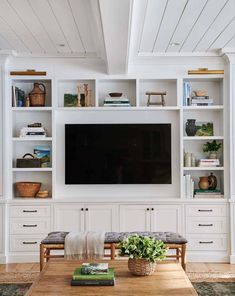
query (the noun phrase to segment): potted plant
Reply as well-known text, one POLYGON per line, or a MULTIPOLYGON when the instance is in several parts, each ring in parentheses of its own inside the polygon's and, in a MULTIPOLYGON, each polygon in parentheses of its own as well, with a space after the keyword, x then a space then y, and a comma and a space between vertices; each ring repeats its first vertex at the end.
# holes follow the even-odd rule
POLYGON ((203 152, 209 152, 209 158, 212 159, 216 159, 217 157, 217 151, 222 147, 222 143, 217 143, 216 139, 211 142, 206 142, 203 146, 203 152))
POLYGON ((146 275, 151 275, 155 271, 156 265, 156 261, 164 260, 166 256, 167 251, 167 247, 161 240, 157 240, 154 238, 146 236, 140 236, 136 234, 128 237, 122 240, 119 244, 119 256, 129 256, 128 267, 132 274, 143 276, 146 275))

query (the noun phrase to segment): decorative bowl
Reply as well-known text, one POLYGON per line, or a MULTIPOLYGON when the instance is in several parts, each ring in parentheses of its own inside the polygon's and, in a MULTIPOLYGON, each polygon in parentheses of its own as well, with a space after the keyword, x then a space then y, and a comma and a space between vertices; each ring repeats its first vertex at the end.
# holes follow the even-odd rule
POLYGON ((35 197, 39 191, 41 186, 41 183, 39 182, 18 182, 14 184, 16 185, 15 186, 17 191, 20 197, 26 197, 30 198, 31 197, 35 197))
POLYGON ((110 93, 108 94, 112 97, 121 97, 122 95, 122 93, 112 92, 114 93, 110 93))

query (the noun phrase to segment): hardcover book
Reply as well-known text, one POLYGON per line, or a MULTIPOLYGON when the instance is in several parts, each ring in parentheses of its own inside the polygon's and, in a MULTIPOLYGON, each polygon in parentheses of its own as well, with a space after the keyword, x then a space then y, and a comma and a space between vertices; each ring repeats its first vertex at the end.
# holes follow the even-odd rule
POLYGON ((78 267, 80 268, 75 269, 72 279, 78 281, 80 280, 85 281, 90 280, 88 281, 101 280, 114 280, 114 268, 110 268, 108 269, 108 273, 104 274, 82 274, 81 271, 82 267, 78 267))

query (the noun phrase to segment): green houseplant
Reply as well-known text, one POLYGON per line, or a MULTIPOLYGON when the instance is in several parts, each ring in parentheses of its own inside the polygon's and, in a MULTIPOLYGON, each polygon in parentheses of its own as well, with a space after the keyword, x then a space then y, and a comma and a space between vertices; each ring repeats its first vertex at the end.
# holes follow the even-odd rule
POLYGON ((203 146, 203 152, 209 152, 209 158, 213 159, 217 158, 217 151, 222 147, 222 143, 217 143, 216 139, 211 142, 206 142, 203 146))
POLYGON ((167 251, 167 247, 161 240, 157 240, 154 238, 146 236, 140 236, 136 234, 128 237, 122 240, 119 244, 119 256, 129 256, 128 265, 129 270, 136 275, 148 275, 152 274, 155 270, 156 266, 156 260, 160 261, 165 259, 167 251))

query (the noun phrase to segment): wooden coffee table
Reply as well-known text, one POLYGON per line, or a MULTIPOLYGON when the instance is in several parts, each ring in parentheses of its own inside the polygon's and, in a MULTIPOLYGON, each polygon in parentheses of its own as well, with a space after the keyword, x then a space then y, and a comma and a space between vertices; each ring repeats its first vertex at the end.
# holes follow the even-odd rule
POLYGON ((190 281, 179 263, 173 262, 158 263, 156 271, 153 275, 140 277, 134 276, 128 271, 127 262, 126 260, 115 260, 101 261, 104 262, 108 262, 110 267, 115 267, 115 272, 116 282, 115 286, 107 287, 92 286, 92 287, 71 286, 70 283, 72 274, 76 267, 80 266, 83 261, 50 260, 46 265, 40 274, 37 280, 35 281, 26 295, 35 296, 57 296, 61 295, 65 296, 76 295, 96 295, 109 296, 116 295, 123 296, 127 295, 131 296, 156 295, 197 295, 190 281))

